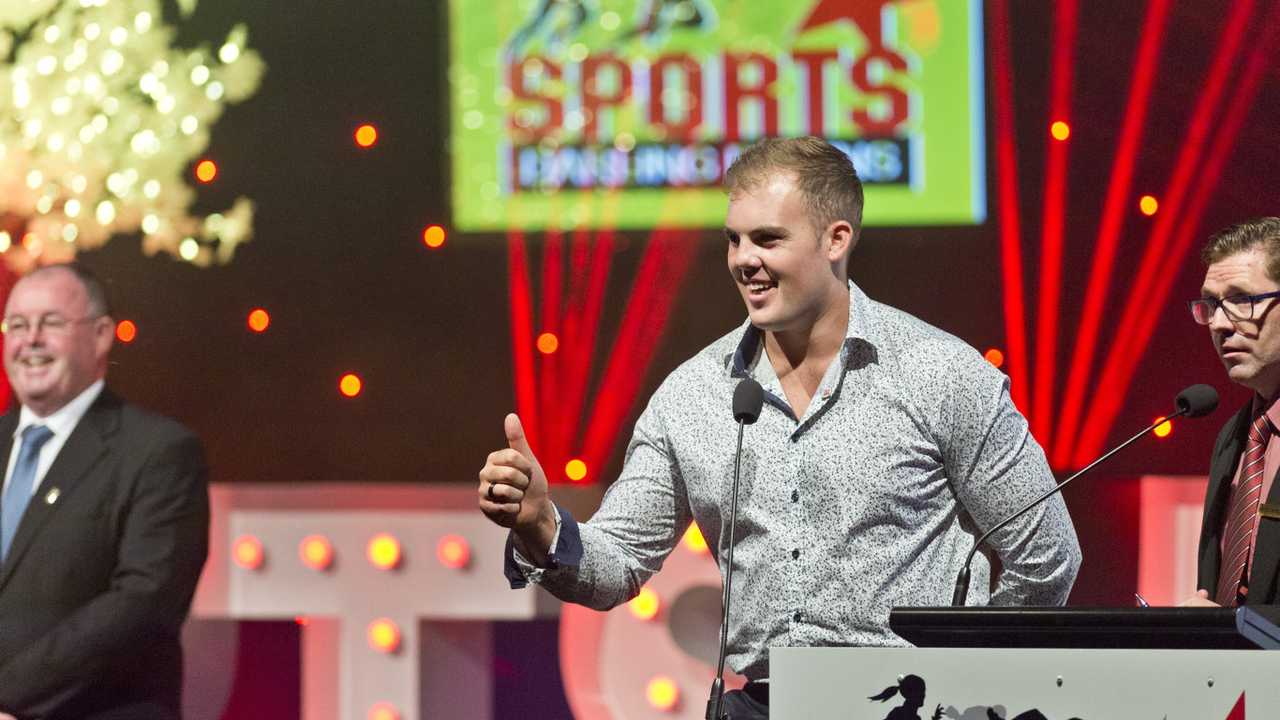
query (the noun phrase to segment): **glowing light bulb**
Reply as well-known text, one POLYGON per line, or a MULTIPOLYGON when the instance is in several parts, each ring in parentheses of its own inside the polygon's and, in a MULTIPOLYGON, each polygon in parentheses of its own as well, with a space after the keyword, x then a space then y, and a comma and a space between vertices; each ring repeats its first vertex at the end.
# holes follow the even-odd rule
POLYGON ((446 535, 440 539, 437 545, 437 559, 446 567, 452 569, 464 569, 470 564, 471 552, 469 544, 466 539, 458 535, 446 535))
POLYGON ((660 610, 660 599, 657 593, 646 585, 636 597, 628 602, 628 607, 633 616, 640 620, 647 621, 654 619, 660 610))
POLYGON ((300 558, 307 567, 319 571, 326 570, 333 564, 334 552, 331 542, 324 535, 310 535, 302 540, 299 547, 300 558))
POLYGON ((705 554, 709 552, 708 544, 699 527, 696 523, 691 523, 681 540, 685 547, 693 552, 700 554, 705 554))
POLYGON ((661 711, 670 711, 675 709, 679 701, 679 688, 671 678, 664 676, 658 676, 651 679, 646 687, 646 698, 651 706, 661 711))
POLYGON ((366 549, 366 554, 371 564, 380 569, 389 570, 398 566, 401 560, 401 546, 399 541, 393 536, 388 533, 379 533, 370 539, 366 549))
POLYGON ((546 355, 554 354, 557 350, 559 345, 559 341, 556 335, 550 332, 544 332, 539 335, 536 341, 537 350, 546 355))
POLYGON ((257 308, 250 312, 247 322, 250 329, 255 332, 260 333, 265 332, 270 324, 270 317, 267 311, 261 308, 257 308))
POLYGON ((445 243, 446 235, 444 228, 438 225, 431 225, 424 230, 423 237, 424 244, 429 248, 435 249, 440 247, 445 243))
POLYGON ((250 570, 257 570, 261 568, 265 560, 265 552, 261 540, 251 535, 245 535, 238 538, 233 544, 232 555, 235 563, 242 568, 250 570))
POLYGON ((339 385, 340 391, 344 396, 353 398, 359 395, 362 390, 363 383, 360 377, 353 373, 347 373, 341 377, 339 385))
POLYGON ((395 652, 399 649, 401 640, 401 632, 398 626, 388 618, 380 618, 369 624, 367 631, 367 637, 370 646, 377 651, 390 654, 395 652))
POLYGON ((362 124, 355 132, 355 140, 358 146, 367 148, 372 146, 377 142, 378 134, 376 127, 370 124, 362 124))

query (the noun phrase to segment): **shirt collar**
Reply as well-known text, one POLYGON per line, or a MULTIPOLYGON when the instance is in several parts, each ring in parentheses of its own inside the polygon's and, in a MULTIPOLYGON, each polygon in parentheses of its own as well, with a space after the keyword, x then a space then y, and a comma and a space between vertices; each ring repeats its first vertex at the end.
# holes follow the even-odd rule
MULTIPOLYGON (((745 377, 749 376, 761 353, 763 336, 763 331, 751 324, 749 317, 741 327, 741 337, 734 351, 724 358, 730 377, 745 377)), ((872 303, 869 297, 855 284, 850 280, 848 284, 850 297, 848 322, 841 352, 841 362, 845 361, 851 346, 857 340, 869 340, 869 326, 872 303)))
POLYGON ((100 378, 61 408, 46 417, 39 417, 25 405, 21 407, 18 425, 14 433, 15 442, 19 439, 26 428, 35 425, 45 425, 57 436, 66 436, 73 430, 104 388, 105 381, 100 378))

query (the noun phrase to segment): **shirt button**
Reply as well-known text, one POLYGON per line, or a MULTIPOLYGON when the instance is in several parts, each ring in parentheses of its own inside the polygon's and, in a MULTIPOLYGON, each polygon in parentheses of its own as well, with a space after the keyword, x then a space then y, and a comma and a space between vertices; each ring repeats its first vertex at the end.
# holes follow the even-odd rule
POLYGON ((793 490, 792 494, 791 495, 791 500, 794 504, 794 502, 798 502, 799 498, 799 494, 797 490, 793 490))
POLYGON ((799 549, 793 549, 792 553, 792 558, 794 559, 798 559, 800 555, 800 553, 799 549))
POLYGON ((798 622, 800 622, 802 618, 802 614, 800 611, 796 611, 793 615, 793 621, 798 622))

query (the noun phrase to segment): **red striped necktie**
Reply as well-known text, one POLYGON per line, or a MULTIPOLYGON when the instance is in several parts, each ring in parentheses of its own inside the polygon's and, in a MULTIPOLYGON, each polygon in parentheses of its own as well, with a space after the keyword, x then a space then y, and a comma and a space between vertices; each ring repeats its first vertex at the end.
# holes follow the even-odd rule
POLYGON ((1233 488, 1224 525, 1222 561, 1215 600, 1218 604, 1228 607, 1239 604, 1247 592, 1249 562, 1258 520, 1264 476, 1266 445, 1272 434, 1272 429, 1264 412, 1257 417, 1250 426, 1239 482, 1233 488))

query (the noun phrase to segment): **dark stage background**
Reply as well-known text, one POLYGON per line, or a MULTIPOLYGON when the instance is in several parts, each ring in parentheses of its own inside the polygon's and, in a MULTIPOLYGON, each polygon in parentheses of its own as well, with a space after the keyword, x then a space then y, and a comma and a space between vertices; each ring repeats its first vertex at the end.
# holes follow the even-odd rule
MULTIPOLYGON (((208 155, 219 161, 219 181, 200 188, 196 211, 212 212, 244 193, 258 204, 254 236, 229 266, 199 269, 165 256, 142 257, 136 238, 122 237, 81 257, 109 281, 119 314, 138 323, 138 340, 116 348, 110 381, 126 395, 192 425, 208 443, 215 479, 224 482, 472 482, 487 452, 502 443, 501 416, 514 408, 505 235, 451 233, 444 247, 430 251, 419 241, 425 224, 448 224, 447 28, 445 3, 337 0, 286 3, 223 0, 201 4, 176 43, 217 43, 235 23, 245 22, 268 68, 258 93, 227 111, 214 128, 208 155), (378 125, 380 140, 370 151, 355 147, 350 134, 363 121, 378 125), (339 375, 352 370, 366 382, 361 396, 349 400, 336 391, 339 375), (272 325, 263 335, 248 331, 244 317, 257 305, 270 310, 272 325)), ((866 228, 851 265, 851 277, 872 296, 913 313, 982 349, 1005 347, 994 169, 985 225, 929 228, 866 228)), ((1060 376, 1067 361, 1127 90, 1143 4, 1083 3, 1077 39, 1061 321, 1060 376)), ((1223 19, 1216 3, 1178 2, 1173 7, 1134 183, 1135 194, 1165 187, 1223 19)), ((1191 258, 1179 269, 1172 301, 1156 309, 1160 322, 1112 434, 1114 442, 1169 410, 1174 393, 1193 381, 1214 384, 1229 408, 1246 396, 1226 383, 1204 331, 1192 323, 1181 300, 1197 296, 1203 269, 1191 258)), ((1020 192, 1029 303, 1034 303, 1048 92, 1051 3, 1016 3, 1011 8, 1020 192)), ((1280 92, 1272 66, 1217 185, 1193 188, 1211 198, 1196 238, 1239 219, 1275 212, 1273 188, 1280 179, 1280 149, 1274 141, 1280 92)), ((665 373, 744 317, 725 272, 721 234, 714 227, 702 232, 694 262, 626 427, 665 373)), ((1169 439, 1142 441, 1090 482, 1105 487, 1108 474, 1201 473, 1218 423, 1180 423, 1169 439)), ((648 232, 621 232, 593 367, 596 377, 610 348, 648 232)), ((1134 202, 1127 218, 1100 349, 1104 356, 1125 294, 1150 223, 1134 202)), ((625 431, 602 477, 616 474, 625 431)), ((541 234, 528 237, 536 265, 541 234)), ((1090 512, 1075 512, 1087 535, 1090 512)))
MULTIPOLYGON (((238 483, 365 482, 471 484, 488 451, 503 445, 501 419, 514 405, 506 235, 451 233, 442 249, 429 250, 420 242, 423 226, 450 223, 446 3, 428 0, 315 0, 283 3, 254 0, 206 0, 176 40, 178 45, 216 44, 240 21, 268 67, 256 95, 229 109, 214 127, 208 155, 220 164, 218 182, 200 187, 197 214, 225 208, 240 194, 256 201, 255 235, 228 266, 202 269, 162 256, 143 258, 136 237, 120 237, 81 258, 109 280, 119 316, 137 322, 138 338, 116 348, 110 381, 124 395, 193 426, 208 444, 215 481, 238 483), (376 124, 381 138, 370 151, 355 147, 351 132, 364 121, 376 124), (361 374, 365 391, 353 400, 338 394, 338 378, 348 371, 361 374), (258 305, 272 313, 268 333, 249 333, 244 317, 258 305)), ((1131 605, 1136 563, 1137 476, 1145 473, 1202 474, 1217 427, 1247 395, 1228 385, 1204 330, 1193 324, 1182 300, 1197 296, 1203 268, 1191 255, 1177 270, 1170 301, 1147 308, 1160 318, 1108 442, 1114 443, 1171 409, 1173 396, 1185 385, 1206 381, 1224 393, 1223 407, 1206 421, 1179 423, 1167 440, 1145 439, 1067 495, 1087 554, 1073 603, 1131 605)), ((867 228, 852 261, 852 278, 873 297, 912 312, 979 348, 1006 348, 993 133, 988 132, 988 221, 979 227, 867 228)), ((1056 384, 1062 389, 1069 359, 1146 4, 1084 2, 1075 43, 1071 146, 1065 210, 1064 283, 1056 384)), ((1138 213, 1137 194, 1164 192, 1224 23, 1223 3, 1182 0, 1172 5, 1097 356, 1104 357, 1130 328, 1116 326, 1153 220, 1138 213)), ((1053 3, 1010 2, 1017 155, 1028 307, 1034 309, 1046 155, 1053 3)), ((695 264, 677 292, 671 318, 607 465, 597 477, 613 478, 635 414, 666 373, 744 317, 725 272, 720 231, 710 227, 699 235, 695 264)), ((1195 246, 1212 230, 1245 218, 1277 213, 1274 188, 1280 185, 1280 85, 1274 57, 1217 183, 1193 182, 1192 193, 1209 195, 1195 246)), ((620 232, 592 374, 590 403, 611 390, 596 387, 649 232, 620 232)), ((544 236, 530 234, 531 265, 536 268, 544 236)), ((1251 48, 1262 28, 1254 25, 1243 40, 1251 48)))

